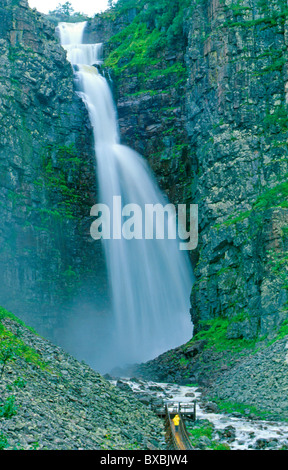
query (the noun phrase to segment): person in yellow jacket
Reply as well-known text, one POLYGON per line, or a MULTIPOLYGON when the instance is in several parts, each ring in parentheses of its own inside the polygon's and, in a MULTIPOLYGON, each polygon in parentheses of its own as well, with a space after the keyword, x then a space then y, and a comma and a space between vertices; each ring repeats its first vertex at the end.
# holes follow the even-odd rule
POLYGON ((173 421, 175 428, 175 432, 178 432, 179 426, 180 418, 178 414, 177 413, 173 419, 173 421))

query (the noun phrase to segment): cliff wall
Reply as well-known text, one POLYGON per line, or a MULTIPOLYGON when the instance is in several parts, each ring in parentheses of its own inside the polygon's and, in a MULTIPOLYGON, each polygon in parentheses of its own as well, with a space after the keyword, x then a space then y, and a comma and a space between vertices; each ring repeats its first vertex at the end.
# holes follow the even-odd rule
MULTIPOLYGON (((218 318, 229 319, 227 338, 248 339, 272 334, 285 320, 287 309, 287 130, 287 7, 283 0, 266 1, 190 0, 179 2, 133 0, 126 2, 119 0, 115 7, 89 21, 85 35, 86 42, 104 42, 105 60, 103 70, 111 84, 117 106, 122 142, 140 152, 149 162, 160 185, 173 203, 199 204, 199 246, 191 254, 196 280, 191 297, 191 313, 196 332, 218 318)), ((43 324, 52 331, 60 309, 69 317, 75 298, 83 305, 99 305, 100 311, 107 309, 107 287, 101 246, 91 241, 89 211, 97 197, 91 130, 84 105, 74 92, 72 70, 54 33, 54 27, 24 1, 2 0, 0 4, 2 21, 0 26, 1 72, 0 196, 1 282, 1 303, 18 314, 31 315, 43 324)))
POLYGON ((0 118, 1 122, 0 139, 0 304, 14 312, 45 335, 63 340, 62 324, 67 326, 74 307, 81 315, 89 305, 98 306, 100 311, 105 303, 106 281, 101 245, 92 242, 90 235, 90 209, 97 199, 92 135, 86 109, 81 100, 75 93, 73 82, 73 71, 56 37, 53 25, 46 21, 44 16, 29 8, 26 1, 0 0, 1 23, 0 28, 0 118), (77 306, 82 301, 81 313, 77 306), (103 301, 100 307, 100 297, 103 301))
MULTIPOLYGON (((210 0, 179 2, 119 1, 115 7, 102 17, 102 21, 125 26, 122 30, 107 28, 112 35, 104 38, 105 64, 112 78, 123 142, 135 148, 148 160, 162 188, 174 203, 182 202, 199 204, 199 248, 191 253, 196 279, 191 298, 192 318, 196 332, 206 324, 219 317, 232 319, 227 331, 228 337, 249 339, 273 333, 285 319, 287 310, 287 143, 287 6, 283 0, 267 1, 234 1, 210 0)), ((99 20, 94 19, 89 26, 95 36, 99 20)))

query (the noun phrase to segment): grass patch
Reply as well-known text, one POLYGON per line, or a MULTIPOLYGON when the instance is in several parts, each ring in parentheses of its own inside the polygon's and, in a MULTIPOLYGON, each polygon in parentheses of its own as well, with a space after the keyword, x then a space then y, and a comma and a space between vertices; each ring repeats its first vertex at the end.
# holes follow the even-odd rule
MULTIPOLYGON (((158 0, 156 3, 148 0, 132 0, 129 5, 137 10, 136 15, 132 22, 108 41, 108 46, 111 52, 105 61, 104 65, 113 69, 116 76, 119 76, 127 68, 136 68, 138 72, 148 73, 146 69, 161 63, 163 53, 167 48, 167 44, 174 45, 183 37, 183 20, 185 9, 190 6, 190 0, 175 0, 173 3, 168 0, 158 0)), ((127 8, 127 2, 119 0, 116 5, 110 10, 110 14, 114 14, 115 18, 121 16, 127 8)))
MULTIPOLYGON (((288 181, 285 181, 278 184, 274 187, 266 191, 259 196, 254 206, 254 210, 266 210, 272 207, 277 207, 288 208, 288 181)), ((284 178, 288 176, 284 175, 284 178)))
POLYGON ((252 340, 247 340, 243 338, 235 339, 231 339, 227 338, 227 329, 230 324, 234 322, 239 322, 244 320, 248 316, 242 313, 237 316, 231 319, 225 318, 216 318, 211 320, 205 321, 200 322, 203 328, 200 332, 197 333, 187 345, 187 346, 191 345, 197 341, 201 340, 205 340, 206 343, 204 349, 215 348, 219 352, 229 350, 233 351, 235 353, 240 352, 245 349, 254 349, 256 344, 256 339, 252 340))
POLYGON ((40 355, 33 348, 28 346, 21 338, 20 330, 15 334, 8 330, 1 322, 4 318, 9 318, 16 322, 20 325, 26 327, 24 323, 16 318, 15 316, 6 310, 2 307, 0 307, 0 363, 2 364, 2 375, 3 375, 5 366, 7 362, 14 361, 18 358, 20 358, 27 362, 36 366, 43 370, 48 370, 48 366, 46 362, 42 361, 40 355))
MULTIPOLYGON (((252 210, 248 210, 241 213, 235 217, 234 218, 230 217, 225 221, 224 221, 222 225, 227 226, 242 222, 246 219, 251 215, 252 210)), ((219 223, 218 226, 221 226, 219 223)))
POLYGON ((205 444, 206 449, 217 450, 230 450, 230 447, 226 444, 220 443, 213 439, 214 428, 213 424, 206 420, 199 420, 194 423, 194 425, 186 425, 192 445, 196 448, 201 448, 201 438, 205 437, 209 440, 211 444, 207 443, 207 447, 205 444))
POLYGON ((223 401, 214 397, 213 400, 218 405, 219 411, 224 413, 231 414, 237 412, 244 416, 250 415, 254 415, 263 420, 268 419, 268 420, 274 417, 273 413, 268 411, 260 410, 254 406, 244 403, 235 402, 229 401, 223 401))
POLYGON ((11 396, 7 397, 5 401, 1 403, 0 404, 0 418, 4 418, 9 419, 15 415, 17 414, 18 407, 15 404, 15 398, 12 394, 11 396))
POLYGON ((6 436, 2 432, 0 435, 0 450, 4 450, 8 445, 8 440, 6 436))

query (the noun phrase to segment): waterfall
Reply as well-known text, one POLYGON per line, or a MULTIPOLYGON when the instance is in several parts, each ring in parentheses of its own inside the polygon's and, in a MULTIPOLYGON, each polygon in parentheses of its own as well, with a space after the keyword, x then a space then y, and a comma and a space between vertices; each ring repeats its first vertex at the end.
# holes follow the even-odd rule
MULTIPOLYGON (((181 345, 192 337, 192 325, 189 314, 190 306, 190 293, 193 282, 193 275, 187 253, 179 250, 178 240, 172 239, 129 239, 103 239, 113 306, 113 318, 109 333, 113 339, 113 356, 110 366, 124 365, 126 363, 143 362, 149 360, 168 350, 181 345)), ((100 202, 112 208, 115 196, 121 197, 122 204, 136 204, 144 210, 145 204, 160 204, 164 206, 169 202, 160 190, 150 169, 145 160, 133 150, 121 144, 118 127, 116 110, 108 83, 94 65, 101 64, 102 44, 81 44, 86 22, 73 24, 59 23, 58 29, 62 46, 67 50, 67 57, 73 65, 77 89, 87 108, 94 134, 97 180, 100 202)), ((115 216, 114 224, 118 223, 115 216)), ((114 230, 120 230, 117 225, 114 230)))

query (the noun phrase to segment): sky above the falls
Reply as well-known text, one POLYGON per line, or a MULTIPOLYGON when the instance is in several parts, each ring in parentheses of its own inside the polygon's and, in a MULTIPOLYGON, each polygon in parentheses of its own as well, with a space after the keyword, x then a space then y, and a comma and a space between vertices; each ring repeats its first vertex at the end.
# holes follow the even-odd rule
MULTIPOLYGON (((108 0, 69 0, 73 7, 75 12, 78 12, 86 14, 89 16, 93 16, 96 13, 107 10, 108 4, 108 0)), ((28 0, 29 5, 31 8, 35 8, 39 11, 43 13, 47 13, 53 10, 60 4, 64 4, 67 0, 28 0)))

